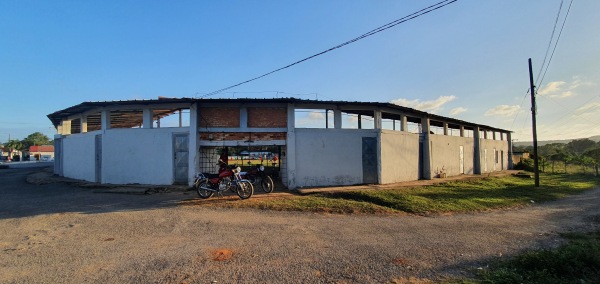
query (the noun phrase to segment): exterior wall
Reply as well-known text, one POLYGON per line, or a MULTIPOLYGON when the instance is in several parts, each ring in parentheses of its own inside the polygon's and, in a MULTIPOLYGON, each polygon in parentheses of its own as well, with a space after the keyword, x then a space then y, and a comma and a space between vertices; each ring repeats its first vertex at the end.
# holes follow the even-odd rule
POLYGON ((63 160, 62 169, 62 175, 66 177, 93 182, 95 181, 95 136, 101 132, 95 131, 86 133, 74 135, 63 136, 62 141, 62 162, 63 160))
POLYGON ((132 183, 165 185, 172 184, 174 179, 173 150, 173 133, 190 133, 187 127, 181 128, 139 129, 111 129, 106 131, 102 139, 102 153, 103 157, 102 166, 102 183, 123 184, 128 184, 132 183))
POLYGON ((397 182, 419 180, 419 134, 415 134, 406 132, 383 130, 381 134, 381 165, 380 169, 381 173, 381 178, 380 182, 384 184, 397 182))
POLYGON ((199 123, 200 127, 227 127, 236 128, 240 127, 240 109, 231 107, 205 107, 199 109, 199 123))
POLYGON ((474 174, 474 138, 440 135, 434 135, 430 135, 431 149, 431 164, 433 176, 437 178, 442 171, 448 176, 454 176, 462 174, 460 171, 460 146, 463 146, 463 158, 464 174, 474 174))
POLYGON ((480 145, 481 167, 481 173, 488 173, 494 171, 499 171, 503 170, 508 169, 508 155, 509 157, 508 141, 496 140, 484 139, 480 139, 480 145), (498 153, 498 163, 496 163, 495 159, 494 148, 498 153), (502 150, 503 155, 500 155, 502 150), (485 154, 487 149, 487 155, 485 154))
POLYGON ((247 109, 248 117, 248 127, 257 128, 283 128, 287 127, 287 108, 278 108, 256 107, 251 107, 247 109))
POLYGON ((295 156, 296 162, 295 181, 296 187, 317 186, 350 185, 363 183, 362 160, 362 137, 377 137, 378 130, 358 130, 336 129, 295 129, 295 156))

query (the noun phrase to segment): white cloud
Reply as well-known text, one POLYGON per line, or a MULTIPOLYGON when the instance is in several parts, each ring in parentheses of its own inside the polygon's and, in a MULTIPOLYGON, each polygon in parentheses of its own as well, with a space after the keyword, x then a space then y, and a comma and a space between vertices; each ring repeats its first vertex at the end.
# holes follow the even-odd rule
POLYGON ((576 112, 581 113, 592 112, 597 113, 598 110, 600 110, 600 102, 591 102, 593 103, 589 103, 577 109, 576 112))
POLYGON ((502 116, 507 117, 512 116, 520 112, 520 105, 515 105, 511 106, 507 105, 500 105, 488 110, 484 115, 487 116, 502 116))
POLYGON ((315 111, 311 112, 310 112, 307 117, 308 117, 308 120, 324 120, 325 118, 325 117, 324 113, 320 112, 315 111))
POLYGON ((547 84, 536 93, 540 96, 547 96, 551 98, 555 98, 559 99, 571 97, 575 95, 575 90, 583 86, 589 86, 594 85, 590 82, 584 81, 577 76, 574 76, 570 82, 560 81, 554 81, 547 84))
POLYGON ((400 105, 401 106, 413 108, 418 110, 430 112, 434 113, 442 109, 445 104, 452 101, 457 98, 454 96, 442 96, 434 100, 426 101, 421 101, 418 99, 413 100, 409 100, 402 98, 396 99, 391 101, 392 104, 400 105))
POLYGON ((467 111, 467 108, 461 107, 456 107, 458 108, 454 108, 450 111, 450 115, 457 115, 461 113, 463 113, 467 111))

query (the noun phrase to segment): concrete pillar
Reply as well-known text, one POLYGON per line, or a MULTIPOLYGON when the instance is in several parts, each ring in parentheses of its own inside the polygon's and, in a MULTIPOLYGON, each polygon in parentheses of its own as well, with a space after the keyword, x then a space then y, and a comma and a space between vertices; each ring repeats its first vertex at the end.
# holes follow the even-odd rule
POLYGON ((473 164, 474 162, 474 174, 480 174, 482 173, 481 169, 482 169, 481 165, 480 140, 480 129, 477 125, 473 128, 474 138, 474 156, 473 154, 474 159, 473 164))
POLYGON ((358 120, 357 118, 358 127, 356 128, 361 129, 362 129, 362 117, 359 113, 358 116, 358 120))
POLYGON ((443 123, 443 129, 444 135, 446 135, 447 137, 448 133, 448 123, 444 122, 443 123))
POLYGON ((483 139, 488 139, 488 131, 487 130, 483 130, 483 139))
POLYGON ((143 117, 143 122, 142 127, 145 128, 149 128, 147 129, 153 128, 153 110, 149 108, 144 108, 143 111, 142 115, 143 117))
POLYGON ((87 121, 88 117, 86 115, 82 115, 80 118, 81 132, 82 133, 86 133, 88 132, 87 121))
POLYGON ((496 140, 496 132, 494 131, 492 131, 492 139, 495 140, 496 140))
POLYGON ((240 108, 240 128, 243 129, 247 129, 248 127, 248 112, 247 107, 244 107, 240 108))
MULTIPOLYGON (((286 154, 287 168, 286 166, 287 174, 287 186, 290 191, 296 189, 296 168, 295 129, 295 108, 294 104, 289 103, 287 107, 287 113, 288 117, 287 122, 288 123, 286 147, 286 154)), ((334 125, 336 124, 335 113, 334 111, 334 125)), ((339 117, 341 118, 341 112, 339 117)), ((341 119, 339 123, 341 124, 341 119)))
POLYGON ((407 124, 407 117, 403 114, 401 114, 400 121, 401 121, 400 124, 400 130, 403 131, 408 131, 407 124))
POLYGON ((101 130, 103 131, 107 130, 111 128, 110 121, 110 111, 106 110, 102 110, 104 111, 101 111, 101 130))
POLYGON ((64 120, 62 121, 61 122, 61 126, 62 126, 60 135, 61 134, 64 135, 68 135, 71 134, 71 120, 64 120))
POLYGON ((333 109, 334 117, 334 128, 337 129, 341 129, 342 127, 342 115, 341 110, 335 109, 334 111, 333 109))
POLYGON ((188 186, 193 186, 194 178, 195 174, 200 171, 199 162, 200 155, 199 154, 199 143, 198 120, 199 114, 198 116, 199 109, 197 103, 195 103, 190 106, 189 133, 189 139, 188 143, 189 147, 188 152, 188 186))
POLYGON ((513 169, 514 167, 513 160, 512 155, 513 157, 513 142, 511 138, 511 133, 509 132, 507 133, 506 133, 508 145, 508 169, 513 169))
POLYGON ((430 121, 428 117, 421 118, 422 135, 423 159, 422 168, 423 166, 423 179, 430 180, 434 177, 431 169, 432 168, 431 164, 430 129, 430 121))
POLYGON ((375 110, 374 113, 374 129, 382 129, 382 112, 379 110, 375 110))
POLYGON ((460 125, 460 137, 464 137, 465 135, 465 130, 463 125, 460 125))

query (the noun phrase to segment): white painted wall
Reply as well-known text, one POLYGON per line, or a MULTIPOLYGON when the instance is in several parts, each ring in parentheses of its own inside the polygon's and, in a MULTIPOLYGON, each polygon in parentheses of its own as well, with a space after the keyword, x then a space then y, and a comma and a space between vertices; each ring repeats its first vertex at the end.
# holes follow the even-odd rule
POLYGON ((295 131, 295 138, 296 178, 295 182, 297 187, 316 186, 346 185, 359 184, 363 183, 362 162, 362 137, 377 137, 377 130, 333 129, 303 129, 297 128, 295 131))
POLYGON ((174 179, 173 166, 173 148, 172 137, 174 133, 189 133, 189 129, 186 126, 181 128, 135 129, 108 129, 103 136, 103 144, 102 183, 121 184, 129 184, 133 183, 148 184, 167 185, 172 184, 174 179))
POLYGON ((92 132, 63 136, 62 140, 63 145, 62 149, 63 161, 63 176, 76 179, 94 182, 95 180, 95 135, 102 133, 99 131, 94 131, 92 132))
POLYGON ((381 137, 381 183, 392 183, 397 182, 419 180, 419 134, 398 131, 382 130, 381 137))
POLYGON ((443 167, 446 176, 453 176, 460 175, 460 146, 463 145, 464 169, 464 174, 474 174, 474 138, 430 134, 431 148, 431 162, 433 177, 437 177, 443 167))
POLYGON ((481 170, 482 173, 488 173, 494 171, 499 171, 504 170, 508 168, 508 141, 484 139, 480 139, 481 170), (495 162, 494 149, 498 150, 499 159, 497 165, 495 162), (484 157, 484 153, 487 148, 487 157, 484 157), (487 163, 487 171, 485 171, 486 167, 483 163, 487 163), (499 151, 503 151, 503 155, 501 156, 499 151))

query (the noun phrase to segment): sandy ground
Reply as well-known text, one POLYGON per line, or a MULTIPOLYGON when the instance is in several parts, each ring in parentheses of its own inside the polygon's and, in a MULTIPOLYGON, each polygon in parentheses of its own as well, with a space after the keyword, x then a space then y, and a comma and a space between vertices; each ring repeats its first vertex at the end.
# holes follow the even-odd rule
POLYGON ((600 216, 600 189, 558 201, 510 210, 428 217, 408 215, 402 216, 339 215, 228 209, 211 209, 201 206, 182 206, 181 201, 198 198, 191 192, 166 192, 155 194, 114 194, 72 184, 56 183, 34 185, 26 182, 27 176, 37 173, 36 169, 0 169, 0 283, 339 283, 376 283, 438 280, 468 275, 497 259, 505 258, 525 249, 557 246, 561 241, 560 232, 593 230, 595 225, 591 220, 600 216))

